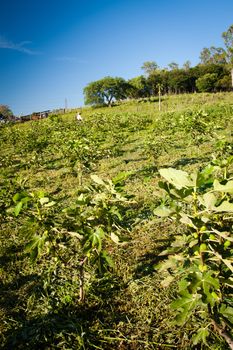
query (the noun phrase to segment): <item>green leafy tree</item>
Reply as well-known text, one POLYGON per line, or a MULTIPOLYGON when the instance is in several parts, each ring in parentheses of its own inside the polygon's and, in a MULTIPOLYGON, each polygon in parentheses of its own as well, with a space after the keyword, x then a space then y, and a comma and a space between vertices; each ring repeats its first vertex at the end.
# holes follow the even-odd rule
POLYGON ((190 78, 188 72, 183 69, 173 69, 173 70, 169 72, 168 82, 169 90, 174 93, 178 93, 191 91, 191 83, 190 78))
POLYGON ((166 91, 168 77, 168 73, 170 73, 166 70, 157 70, 159 71, 154 71, 147 79, 150 92, 151 95, 157 95, 158 93, 158 89, 159 85, 163 85, 163 91, 166 91))
POLYGON ((10 108, 6 105, 1 104, 0 107, 0 119, 5 120, 10 120, 13 115, 13 114, 10 108))
POLYGON ((226 53, 227 61, 232 64, 233 64, 233 25, 232 25, 226 30, 228 31, 223 32, 222 35, 226 49, 226 53))
POLYGON ((230 91, 232 86, 231 78, 229 74, 227 75, 225 75, 217 81, 216 86, 218 90, 223 91, 230 91))
POLYGON ((139 76, 134 78, 133 78, 128 81, 129 85, 128 96, 134 98, 148 97, 150 94, 150 92, 147 80, 144 76, 139 76))
POLYGON ((226 52, 223 48, 219 47, 215 48, 217 47, 211 47, 210 50, 211 48, 212 56, 212 62, 216 64, 225 64, 226 62, 226 52))
POLYGON ((178 70, 179 69, 179 65, 175 62, 170 62, 172 63, 168 64, 168 66, 170 69, 171 70, 178 70))
POLYGON ((191 68, 191 61, 187 60, 188 61, 185 61, 183 65, 183 69, 187 71, 191 68))
POLYGON ((215 91, 216 84, 218 80, 218 75, 215 73, 208 73, 203 76, 197 79, 196 83, 197 89, 201 92, 208 92, 215 91))
POLYGON ((126 98, 128 85, 126 81, 123 78, 117 77, 114 78, 109 76, 94 82, 92 82, 85 87, 84 90, 85 100, 85 104, 97 105, 100 104, 111 106, 112 102, 115 100, 126 98))
POLYGON ((149 76, 153 73, 158 70, 159 66, 158 65, 155 61, 148 61, 144 62, 142 68, 141 66, 142 71, 143 69, 145 73, 148 77, 149 76))
POLYGON ((174 279, 178 280, 178 298, 172 302, 171 306, 176 314, 175 321, 177 325, 183 326, 187 320, 195 315, 197 319, 201 316, 205 323, 204 327, 200 328, 192 338, 194 346, 200 343, 207 344, 207 339, 213 327, 228 343, 230 349, 233 349, 232 327, 233 323, 232 290, 232 274, 233 270, 232 261, 232 214, 233 210, 232 197, 232 189, 233 183, 231 179, 215 178, 217 169, 210 165, 201 172, 191 174, 172 168, 159 169, 160 174, 165 180, 158 183, 164 194, 161 205, 154 211, 155 215, 164 218, 168 217, 184 228, 182 232, 176 233, 175 240, 170 248, 160 255, 168 255, 168 260, 161 263, 159 272, 167 275, 161 285, 167 287, 174 279))
POLYGON ((226 64, 226 51, 223 49, 224 48, 211 46, 210 48, 203 48, 203 50, 201 52, 200 57, 201 63, 205 65, 210 64, 226 64))

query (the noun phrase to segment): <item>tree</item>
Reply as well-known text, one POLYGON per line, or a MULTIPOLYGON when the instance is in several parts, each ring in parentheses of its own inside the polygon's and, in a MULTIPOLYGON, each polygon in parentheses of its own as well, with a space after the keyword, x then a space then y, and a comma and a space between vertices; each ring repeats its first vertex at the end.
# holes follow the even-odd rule
POLYGON ((232 86, 231 78, 229 74, 225 75, 217 81, 216 86, 217 89, 221 91, 230 91, 232 86))
POLYGON ((184 70, 187 71, 191 68, 191 62, 188 60, 184 62, 183 67, 184 70))
POLYGON ((149 76, 147 80, 148 82, 148 86, 150 91, 150 95, 154 96, 158 94, 158 88, 159 84, 164 85, 162 86, 166 87, 166 80, 167 74, 168 72, 163 70, 159 70, 154 72, 149 76))
POLYGON ((84 89, 85 103, 86 104, 96 105, 101 104, 106 104, 111 107, 112 101, 126 98, 127 96, 128 83, 122 78, 118 77, 114 78, 109 76, 94 82, 89 83, 84 89))
POLYGON ((128 96, 134 98, 148 97, 150 94, 150 90, 148 85, 147 80, 144 76, 139 76, 128 80, 129 86, 128 92, 128 96))
POLYGON ((223 32, 222 35, 226 49, 226 54, 228 63, 229 63, 233 64, 233 25, 232 25, 226 30, 228 31, 223 32))
POLYGON ((196 82, 197 89, 201 92, 210 92, 215 91, 216 84, 218 80, 218 75, 215 73, 208 73, 203 76, 197 79, 196 82))
POLYGON ((205 64, 203 65, 210 64, 226 64, 226 51, 223 49, 224 48, 211 46, 210 48, 203 48, 203 49, 200 54, 200 56, 201 64, 205 64))
POLYGON ((143 70, 144 70, 146 75, 149 76, 157 70, 158 70, 159 66, 158 65, 155 61, 147 61, 145 62, 144 62, 142 67, 140 68, 143 70))
POLYGON ((171 70, 178 70, 179 69, 179 65, 175 62, 172 62, 168 64, 168 66, 170 69, 171 70))
POLYGON ((13 116, 13 114, 10 108, 9 107, 9 106, 1 104, 0 107, 0 119, 3 120, 10 120, 13 116))

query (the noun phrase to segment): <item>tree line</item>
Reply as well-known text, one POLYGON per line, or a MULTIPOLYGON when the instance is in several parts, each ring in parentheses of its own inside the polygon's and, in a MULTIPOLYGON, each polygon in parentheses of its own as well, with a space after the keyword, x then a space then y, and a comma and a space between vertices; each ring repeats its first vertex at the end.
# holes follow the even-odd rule
POLYGON ((200 54, 200 62, 196 66, 192 67, 190 61, 186 61, 181 68, 177 63, 172 62, 165 68, 160 68, 155 61, 148 61, 143 63, 142 68, 144 74, 128 80, 120 77, 106 77, 88 84, 84 89, 85 104, 92 105, 106 105, 111 106, 113 102, 123 99, 142 98, 150 97, 158 95, 159 91, 165 94, 192 93, 193 92, 208 92, 231 91, 233 82, 233 24, 226 31, 221 34, 224 42, 224 48, 211 46, 210 48, 204 47, 200 54))

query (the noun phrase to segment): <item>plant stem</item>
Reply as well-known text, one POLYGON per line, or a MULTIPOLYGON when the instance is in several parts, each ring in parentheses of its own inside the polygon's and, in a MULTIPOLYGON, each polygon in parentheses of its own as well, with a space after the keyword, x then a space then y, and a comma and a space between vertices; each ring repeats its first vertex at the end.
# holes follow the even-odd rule
POLYGON ((233 350, 233 340, 229 333, 220 326, 216 321, 212 319, 212 323, 215 329, 219 334, 219 335, 223 337, 229 346, 230 349, 233 350))
POLYGON ((84 302, 85 298, 84 289, 84 265, 87 259, 87 257, 86 257, 80 262, 79 267, 80 272, 79 275, 79 300, 80 302, 84 302))

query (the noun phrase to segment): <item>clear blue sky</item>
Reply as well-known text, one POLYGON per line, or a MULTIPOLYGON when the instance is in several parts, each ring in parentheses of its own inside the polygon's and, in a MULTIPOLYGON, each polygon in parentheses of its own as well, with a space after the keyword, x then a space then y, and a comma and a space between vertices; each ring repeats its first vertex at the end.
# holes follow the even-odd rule
POLYGON ((1 0, 0 12, 0 104, 7 104, 16 115, 57 108, 64 108, 66 99, 70 108, 84 105, 83 89, 89 82, 97 80, 107 76, 117 76, 129 79, 142 74, 141 65, 146 61, 156 61, 160 67, 165 67, 171 62, 175 62, 181 65, 187 60, 191 61, 192 65, 196 65, 199 61, 199 55, 203 47, 218 46, 223 46, 221 35, 233 22, 233 0, 36 0, 1 0))

